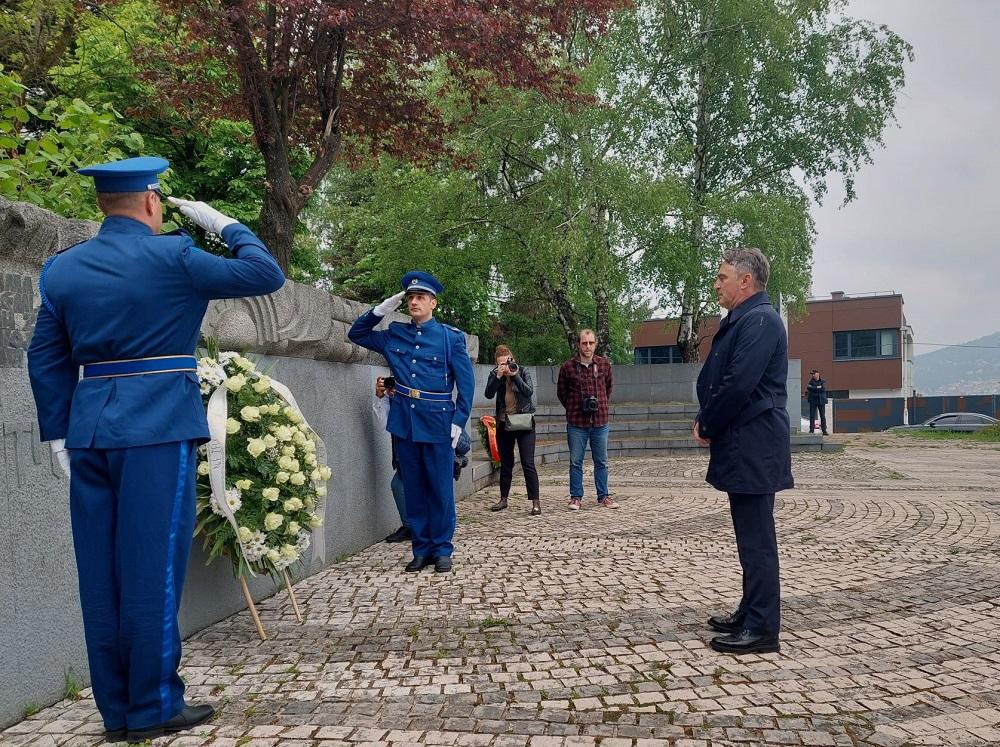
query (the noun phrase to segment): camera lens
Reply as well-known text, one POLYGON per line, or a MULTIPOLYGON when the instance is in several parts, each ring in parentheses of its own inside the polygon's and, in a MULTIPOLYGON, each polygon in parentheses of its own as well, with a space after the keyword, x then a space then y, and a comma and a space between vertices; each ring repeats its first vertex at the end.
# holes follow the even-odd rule
POLYGON ((508 362, 508 370, 512 373, 516 373, 518 370, 518 364, 512 360, 508 362))

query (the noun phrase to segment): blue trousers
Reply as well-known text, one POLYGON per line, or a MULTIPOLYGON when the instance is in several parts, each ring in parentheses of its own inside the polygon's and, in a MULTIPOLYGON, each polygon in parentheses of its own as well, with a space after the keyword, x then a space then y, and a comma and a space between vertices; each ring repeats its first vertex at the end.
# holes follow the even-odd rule
POLYGON ((594 463, 594 476, 598 502, 602 502, 609 494, 608 483, 608 457, 607 453, 609 426, 589 427, 581 427, 567 424, 567 437, 570 454, 570 496, 574 498, 582 498, 584 494, 583 477, 583 463, 588 442, 589 442, 594 463))
POLYGON ((396 441, 399 472, 403 481, 405 497, 405 512, 412 536, 412 551, 414 556, 432 557, 451 556, 453 552, 452 540, 457 521, 453 481, 454 451, 449 442, 439 443, 423 443, 397 437, 396 441))
POLYGON ((780 627, 780 596, 779 565, 776 534, 773 512, 775 494, 747 494, 729 493, 730 508, 734 527, 740 563, 743 571, 743 589, 742 598, 738 609, 745 617, 744 628, 759 634, 777 635, 780 627))
POLYGON ((177 672, 182 652, 177 617, 192 538, 195 514, 195 443, 188 441, 119 449, 71 449, 70 507, 84 628, 94 697, 107 729, 138 729, 160 724, 184 709, 184 685, 177 672))

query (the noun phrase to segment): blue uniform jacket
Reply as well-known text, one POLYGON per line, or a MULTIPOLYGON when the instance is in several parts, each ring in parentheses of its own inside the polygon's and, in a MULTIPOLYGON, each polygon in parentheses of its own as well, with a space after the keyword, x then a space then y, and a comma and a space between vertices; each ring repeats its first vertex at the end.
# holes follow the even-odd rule
POLYGON ((201 325, 209 300, 269 294, 283 287, 283 272, 258 238, 245 225, 232 224, 221 235, 236 258, 221 258, 198 249, 190 236, 182 232, 155 235, 149 227, 131 218, 112 216, 105 219, 97 235, 52 257, 43 269, 39 284, 42 299, 28 356, 28 368, 43 441, 65 438, 67 448, 120 448, 208 438, 207 422, 196 373, 170 373, 78 380, 80 366, 87 363, 195 353, 201 325))
POLYGON ((710 439, 711 458, 706 480, 717 489, 733 493, 766 494, 793 487, 791 468, 789 421, 787 411, 787 335, 781 319, 765 292, 758 292, 735 308, 722 322, 698 378, 697 391, 700 408, 698 419, 701 436, 710 439))
POLYGON ((451 442, 451 423, 464 429, 470 415, 475 387, 474 374, 462 331, 431 319, 423 324, 392 322, 384 332, 374 330, 383 318, 369 311, 354 322, 348 333, 350 341, 379 353, 385 357, 398 383, 421 391, 451 393, 453 386, 457 389, 457 400, 445 402, 410 398, 397 392, 391 400, 387 429, 393 435, 416 442, 433 443, 451 442))

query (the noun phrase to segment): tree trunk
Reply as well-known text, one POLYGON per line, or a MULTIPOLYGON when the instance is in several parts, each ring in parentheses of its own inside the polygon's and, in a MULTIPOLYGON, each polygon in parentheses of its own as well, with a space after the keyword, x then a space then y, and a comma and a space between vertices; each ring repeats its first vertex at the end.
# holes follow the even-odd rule
POLYGON ((576 314, 569 300, 564 288, 554 286, 546 277, 540 277, 541 288, 547 300, 553 308, 562 327, 571 352, 575 351, 578 335, 578 322, 576 314))
POLYGON ((611 351, 610 308, 610 302, 606 287, 601 284, 595 284, 594 291, 596 312, 595 317, 596 352, 603 356, 610 357, 611 351))
POLYGON ((294 230, 296 225, 299 209, 289 201, 283 198, 273 190, 265 191, 260 217, 260 237, 283 271, 287 274, 290 266, 294 242, 294 230))

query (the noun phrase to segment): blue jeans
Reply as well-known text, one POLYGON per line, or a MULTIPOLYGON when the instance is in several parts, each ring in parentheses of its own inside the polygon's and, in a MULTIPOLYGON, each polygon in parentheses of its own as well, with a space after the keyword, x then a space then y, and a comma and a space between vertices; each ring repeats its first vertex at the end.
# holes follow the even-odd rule
POLYGON ((609 426, 591 427, 580 427, 567 424, 567 437, 570 454, 570 494, 572 498, 582 498, 584 494, 583 477, 583 462, 588 441, 589 441, 594 464, 594 476, 598 502, 602 502, 609 495, 608 484, 608 457, 607 453, 609 426))
POLYGON ((390 486, 391 490, 400 520, 403 527, 409 527, 406 516, 405 495, 402 479, 397 469, 393 475, 390 486))

